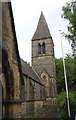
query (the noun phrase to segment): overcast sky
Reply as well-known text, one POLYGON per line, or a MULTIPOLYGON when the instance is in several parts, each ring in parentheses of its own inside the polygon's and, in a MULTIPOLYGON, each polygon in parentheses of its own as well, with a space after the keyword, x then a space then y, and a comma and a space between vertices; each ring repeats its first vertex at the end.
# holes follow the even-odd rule
MULTIPOLYGON (((10 0, 12 1, 12 5, 14 18, 16 32, 18 45, 20 57, 24 59, 26 61, 31 62, 31 40, 37 27, 38 21, 42 10, 43 12, 43 13, 47 22, 48 26, 54 42, 55 53, 55 57, 58 58, 62 57, 61 47, 60 40, 59 30, 63 31, 61 32, 66 32, 67 30, 66 28, 68 24, 68 22, 62 19, 61 16, 62 10, 61 10, 63 5, 65 5, 65 3, 71 1, 69 0, 10 0)), ((66 41, 64 37, 62 39, 63 43, 64 51, 65 54, 70 52, 71 51, 70 46, 67 40, 66 41)))

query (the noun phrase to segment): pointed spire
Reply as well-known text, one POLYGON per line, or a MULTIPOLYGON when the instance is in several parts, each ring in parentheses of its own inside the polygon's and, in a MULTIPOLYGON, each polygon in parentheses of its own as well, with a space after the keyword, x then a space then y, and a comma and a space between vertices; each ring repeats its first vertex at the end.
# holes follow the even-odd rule
POLYGON ((42 11, 41 10, 41 14, 40 17, 36 31, 32 39, 32 40, 41 39, 47 38, 51 37, 50 30, 49 32, 48 26, 42 11))

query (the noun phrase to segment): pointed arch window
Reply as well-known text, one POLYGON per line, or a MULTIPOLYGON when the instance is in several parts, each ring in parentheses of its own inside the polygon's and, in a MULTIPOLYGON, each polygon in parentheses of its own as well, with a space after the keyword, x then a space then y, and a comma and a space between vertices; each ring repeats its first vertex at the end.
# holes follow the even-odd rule
POLYGON ((41 44, 39 42, 38 47, 38 54, 41 54, 41 44))
POLYGON ((45 45, 44 41, 42 45, 42 51, 44 55, 46 52, 45 45))

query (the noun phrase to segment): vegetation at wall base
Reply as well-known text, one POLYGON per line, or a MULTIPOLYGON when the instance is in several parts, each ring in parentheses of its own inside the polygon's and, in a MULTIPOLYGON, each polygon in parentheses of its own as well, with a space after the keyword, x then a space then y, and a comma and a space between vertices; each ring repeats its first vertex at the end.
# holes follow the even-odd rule
POLYGON ((43 107, 38 110, 34 113, 30 114, 30 113, 27 115, 22 116, 22 118, 32 118, 30 119, 37 118, 35 119, 39 118, 45 120, 43 119, 48 120, 46 119, 50 120, 48 119, 54 120, 58 118, 59 117, 58 114, 59 116, 58 111, 58 107, 56 106, 47 106, 43 107))

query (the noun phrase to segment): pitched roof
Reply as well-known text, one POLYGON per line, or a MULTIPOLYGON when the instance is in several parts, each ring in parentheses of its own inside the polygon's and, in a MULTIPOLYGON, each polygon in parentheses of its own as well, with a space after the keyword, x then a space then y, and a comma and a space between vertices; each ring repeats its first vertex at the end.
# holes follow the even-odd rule
POLYGON ((51 36, 47 23, 43 14, 43 12, 41 12, 41 14, 38 24, 37 28, 33 37, 32 40, 40 39, 44 38, 48 38, 51 37, 51 36))
POLYGON ((25 61, 21 59, 22 70, 23 74, 27 75, 28 76, 34 80, 35 81, 43 85, 43 81, 38 75, 33 68, 33 66, 32 68, 29 64, 28 65, 26 61, 25 63, 25 61))

